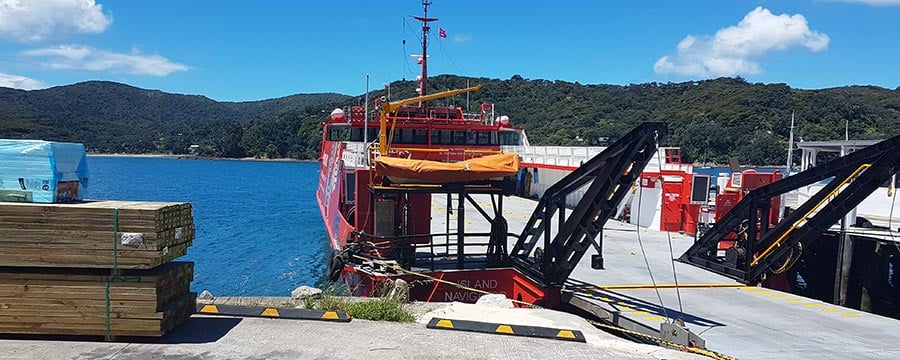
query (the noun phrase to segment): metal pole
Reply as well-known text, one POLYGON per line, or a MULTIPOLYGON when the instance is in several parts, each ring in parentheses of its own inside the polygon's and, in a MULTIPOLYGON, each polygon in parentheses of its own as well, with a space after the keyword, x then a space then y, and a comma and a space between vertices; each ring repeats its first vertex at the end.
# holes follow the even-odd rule
POLYGON ((791 123, 789 137, 789 143, 787 163, 787 176, 789 176, 792 169, 792 153, 793 147, 794 125, 794 112, 792 111, 791 123))
POLYGON ((369 99, 369 74, 367 71, 366 76, 366 87, 365 100, 365 104, 364 129, 364 143, 368 143, 368 121, 369 113, 368 109, 369 99))

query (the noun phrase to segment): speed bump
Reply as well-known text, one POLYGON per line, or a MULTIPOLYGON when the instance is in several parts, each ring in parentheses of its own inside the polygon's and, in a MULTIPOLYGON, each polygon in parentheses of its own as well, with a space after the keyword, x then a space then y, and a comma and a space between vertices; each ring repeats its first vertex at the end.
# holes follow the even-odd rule
POLYGON ((491 323, 463 320, 459 320, 440 318, 432 318, 427 325, 427 328, 465 331, 472 332, 507 335, 553 339, 580 342, 586 342, 585 338, 582 332, 578 330, 552 328, 529 326, 491 323))
POLYGON ((197 314, 243 317, 258 317, 288 319, 316 320, 338 322, 350 322, 351 318, 344 312, 306 309, 284 308, 258 307, 230 305, 197 304, 196 309, 197 314))

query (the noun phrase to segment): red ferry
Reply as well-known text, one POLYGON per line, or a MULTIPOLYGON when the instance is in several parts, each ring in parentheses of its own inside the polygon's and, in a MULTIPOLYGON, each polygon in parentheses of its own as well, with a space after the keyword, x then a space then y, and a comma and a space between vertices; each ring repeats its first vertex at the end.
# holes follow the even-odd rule
MULTIPOLYGON (((560 288, 578 261, 597 239, 604 222, 613 215, 646 163, 656 156, 658 139, 666 133, 662 124, 644 124, 546 189, 522 234, 510 234, 503 216, 503 197, 515 194, 523 174, 518 153, 501 151, 505 147, 528 146, 524 130, 510 125, 507 117, 497 117, 491 103, 482 104, 479 114, 466 114, 461 107, 429 106, 429 101, 462 93, 479 90, 480 86, 427 94, 427 41, 433 19, 428 17, 429 0, 423 0, 424 16, 414 18, 422 22, 422 46, 419 96, 404 100, 376 99, 371 113, 363 105, 335 110, 323 127, 317 199, 333 251, 329 259, 328 276, 332 281, 343 280, 355 296, 380 296, 386 289, 383 285, 400 278, 410 283, 410 299, 424 301, 456 301, 473 302, 484 293, 501 293, 522 303, 556 306, 560 300, 560 288), (450 210, 452 198, 458 206, 456 230, 433 234, 430 214, 432 201, 445 200, 450 210), (465 206, 474 206, 490 224, 490 232, 468 232, 463 217, 465 206), (472 194, 489 194, 493 207, 484 209, 472 199, 472 194), (582 200, 567 213, 566 197, 577 191, 582 200)), ((594 262, 602 268, 602 257, 594 262)))

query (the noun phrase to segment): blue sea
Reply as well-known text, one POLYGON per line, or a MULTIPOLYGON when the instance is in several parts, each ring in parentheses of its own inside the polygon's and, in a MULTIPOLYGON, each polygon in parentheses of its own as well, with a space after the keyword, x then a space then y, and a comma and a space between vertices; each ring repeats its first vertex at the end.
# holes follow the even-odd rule
POLYGON ((317 163, 210 160, 188 160, 164 158, 88 156, 90 181, 86 199, 189 202, 193 204, 196 237, 186 256, 179 259, 195 262, 195 278, 192 284, 192 291, 208 290, 216 296, 289 296, 292 289, 302 285, 314 286, 321 283, 326 265, 326 254, 331 254, 326 233, 315 198, 319 167, 317 163))

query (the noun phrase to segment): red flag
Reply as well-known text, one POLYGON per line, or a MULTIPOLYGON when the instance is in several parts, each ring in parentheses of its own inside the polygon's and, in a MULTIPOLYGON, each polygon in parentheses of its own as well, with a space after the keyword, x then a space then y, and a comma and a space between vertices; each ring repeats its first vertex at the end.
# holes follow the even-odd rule
POLYGON ((445 29, 441 28, 439 28, 439 37, 442 38, 446 38, 447 36, 445 29))

